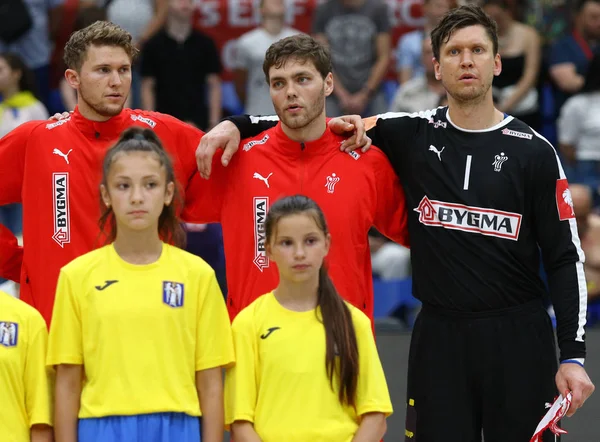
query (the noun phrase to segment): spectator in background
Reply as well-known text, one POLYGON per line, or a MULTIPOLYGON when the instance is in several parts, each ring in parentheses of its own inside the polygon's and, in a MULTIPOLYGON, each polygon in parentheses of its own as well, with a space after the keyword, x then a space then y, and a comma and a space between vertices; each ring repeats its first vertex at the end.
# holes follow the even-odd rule
MULTIPOLYGON (((33 74, 26 66, 23 60, 17 55, 3 52, 0 56, 0 95, 4 98, 0 105, 0 138, 27 121, 36 120, 44 120, 48 119, 48 113, 44 105, 35 96, 36 87, 33 74)), ((0 207, 0 223, 6 226, 17 236, 22 235, 22 213, 21 204, 10 204, 0 207)))
POLYGON ((434 108, 440 105, 441 100, 446 97, 446 92, 441 82, 435 78, 435 73, 432 60, 433 56, 430 37, 427 35, 422 41, 421 58, 421 62, 424 67, 424 74, 413 78, 407 81, 397 92, 390 110, 394 112, 407 112, 412 113, 434 108))
POLYGON ((390 58, 391 44, 389 10, 387 4, 382 0, 329 0, 316 8, 313 23, 313 32, 317 40, 329 46, 333 61, 335 88, 332 95, 327 98, 327 115, 332 117, 347 113, 365 116, 387 111, 386 97, 380 86, 387 72, 390 58))
POLYGON ((581 245, 586 257, 584 267, 587 284, 588 296, 588 301, 596 300, 600 299, 600 216, 596 213, 592 212, 592 194, 591 189, 587 186, 579 184, 571 184, 569 188, 571 192, 578 230, 581 241, 581 245))
POLYGON ((588 66, 594 55, 600 53, 600 0, 579 0, 576 6, 575 26, 572 33, 558 40, 551 48, 549 60, 550 68, 549 73, 555 88, 555 105, 557 113, 568 98, 579 91, 583 87, 588 66))
POLYGON ((236 43, 236 65, 233 73, 235 87, 239 100, 243 104, 245 113, 255 115, 269 115, 275 113, 269 93, 269 86, 265 80, 262 67, 267 49, 274 43, 283 38, 300 33, 298 30, 285 26, 285 5, 283 0, 260 0, 261 26, 242 35, 236 43))
MULTIPOLYGON (((141 50, 147 41, 159 31, 165 24, 167 17, 169 0, 98 0, 101 6, 106 7, 107 20, 120 26, 131 34, 136 47, 141 50)), ((141 105, 141 75, 139 67, 134 63, 132 74, 132 84, 130 101, 126 102, 126 107, 139 108, 141 105)))
POLYGON ((410 253, 409 249, 391 241, 374 228, 370 228, 368 235, 369 244, 371 255, 373 276, 375 279, 388 280, 400 280, 410 277, 410 253))
POLYGON ((7 52, 18 54, 23 60, 28 68, 32 70, 34 75, 38 96, 43 103, 47 105, 49 94, 49 81, 50 71, 49 67, 51 52, 51 44, 57 29, 62 7, 65 0, 23 0, 32 21, 32 26, 26 33, 15 41, 8 43, 0 40, 0 53, 7 52))
MULTIPOLYGON (((450 8, 450 0, 424 0, 423 5, 423 14, 425 21, 424 28, 407 33, 400 38, 397 45, 396 54, 396 70, 398 74, 398 81, 401 86, 412 78, 419 77, 425 73, 425 67, 422 58, 422 44, 425 37, 429 35, 431 31, 450 8)), ((431 56, 427 63, 431 65, 431 56)))
POLYGON ((142 107, 146 110, 153 110, 171 115, 202 129, 208 129, 218 123, 221 117, 221 81, 219 75, 221 71, 221 62, 215 43, 211 38, 193 29, 192 20, 194 9, 192 0, 169 0, 166 26, 147 42, 143 50, 141 63, 142 81, 142 107))
POLYGON ((599 196, 598 192, 600 184, 600 55, 596 55, 589 66, 585 79, 584 85, 580 93, 568 99, 562 107, 558 121, 558 131, 559 147, 565 163, 565 169, 571 183, 581 183, 590 186, 593 192, 594 200, 598 203, 599 196))
POLYGON ((493 91, 497 109, 518 118, 536 130, 540 130, 541 121, 537 85, 540 70, 541 50, 541 43, 537 31, 532 27, 516 21, 513 16, 507 1, 503 0, 487 0, 484 4, 484 11, 497 22, 498 30, 498 42, 502 65, 502 71, 493 79, 493 91))

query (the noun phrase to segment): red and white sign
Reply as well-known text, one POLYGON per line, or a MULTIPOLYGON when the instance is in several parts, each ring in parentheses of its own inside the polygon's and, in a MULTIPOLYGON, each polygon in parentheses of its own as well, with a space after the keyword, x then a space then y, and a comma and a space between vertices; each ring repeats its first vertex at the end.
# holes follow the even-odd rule
MULTIPOLYGON (((258 8, 259 0, 196 0, 195 27, 212 38, 221 52, 221 61, 224 67, 223 78, 226 82, 231 80, 231 72, 235 55, 235 41, 238 37, 256 27, 260 24, 260 16, 258 8)), ((422 0, 386 0, 389 6, 392 31, 392 43, 394 49, 400 36, 405 33, 423 25, 422 12, 422 0)), ((326 0, 285 0, 286 6, 286 24, 303 32, 310 33, 314 11, 319 4, 326 0)))

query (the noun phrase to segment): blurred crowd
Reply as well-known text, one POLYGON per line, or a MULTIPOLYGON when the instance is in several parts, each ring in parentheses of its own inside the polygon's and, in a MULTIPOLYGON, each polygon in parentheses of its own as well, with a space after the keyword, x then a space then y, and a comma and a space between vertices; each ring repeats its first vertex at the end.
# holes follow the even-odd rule
MULTIPOLYGON (((213 0, 5 0, 12 6, 0 14, 0 138, 25 121, 48 118, 50 114, 75 108, 76 94, 65 81, 62 49, 70 34, 98 20, 110 20, 130 32, 141 54, 135 66, 129 106, 167 113, 207 131, 225 115, 235 113, 274 114, 262 67, 265 51, 275 41, 298 32, 308 32, 330 47, 334 64, 335 90, 327 102, 328 117, 351 113, 366 116, 386 112, 414 112, 445 105, 445 90, 435 76, 429 32, 449 9, 463 2, 448 0, 213 0), (223 31, 216 17, 232 16, 237 13, 241 31, 225 43, 215 36, 223 31), (402 8, 410 12, 410 20, 395 13, 402 8)), ((479 2, 498 24, 502 72, 492 83, 497 109, 520 118, 556 145, 569 181, 586 262, 585 267, 591 305, 600 298, 600 0, 488 0, 479 2)), ((370 235, 374 278, 384 280, 402 280, 410 277, 410 252, 374 231, 370 235)), ((221 230, 215 225, 189 225, 188 249, 204 257, 216 269, 225 290, 225 280, 221 230)), ((17 205, 0 207, 0 222, 18 234, 21 228, 21 208, 17 205)))

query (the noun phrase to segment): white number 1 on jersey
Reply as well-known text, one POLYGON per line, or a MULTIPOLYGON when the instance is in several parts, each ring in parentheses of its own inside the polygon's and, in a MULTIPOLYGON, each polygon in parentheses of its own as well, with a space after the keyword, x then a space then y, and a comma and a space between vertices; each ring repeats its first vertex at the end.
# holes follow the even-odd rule
POLYGON ((463 190, 468 190, 469 186, 470 174, 471 165, 472 155, 467 155, 465 171, 464 179, 463 190))

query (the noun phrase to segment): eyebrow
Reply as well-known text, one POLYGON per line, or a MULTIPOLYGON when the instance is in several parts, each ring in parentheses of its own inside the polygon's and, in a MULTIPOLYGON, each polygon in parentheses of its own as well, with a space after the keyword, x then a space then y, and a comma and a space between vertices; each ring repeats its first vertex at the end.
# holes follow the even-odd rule
MULTIPOLYGON (((296 78, 302 76, 313 76, 314 74, 307 71, 301 71, 291 76, 294 78, 296 78)), ((286 79, 282 76, 274 76, 276 77, 271 77, 271 81, 285 80, 286 79)))
MULTIPOLYGON (((110 64, 106 63, 99 63, 101 64, 94 65, 93 68, 95 69, 103 67, 107 67, 111 68, 114 67, 110 64)), ((128 67, 129 67, 132 65, 128 63, 129 64, 123 64, 119 66, 119 68, 128 67)))
MULTIPOLYGON (((155 178, 159 178, 159 175, 155 174, 151 174, 153 175, 147 175, 142 177, 142 179, 155 178)), ((130 179, 132 178, 126 175, 118 175, 114 178, 121 178, 130 179)))

